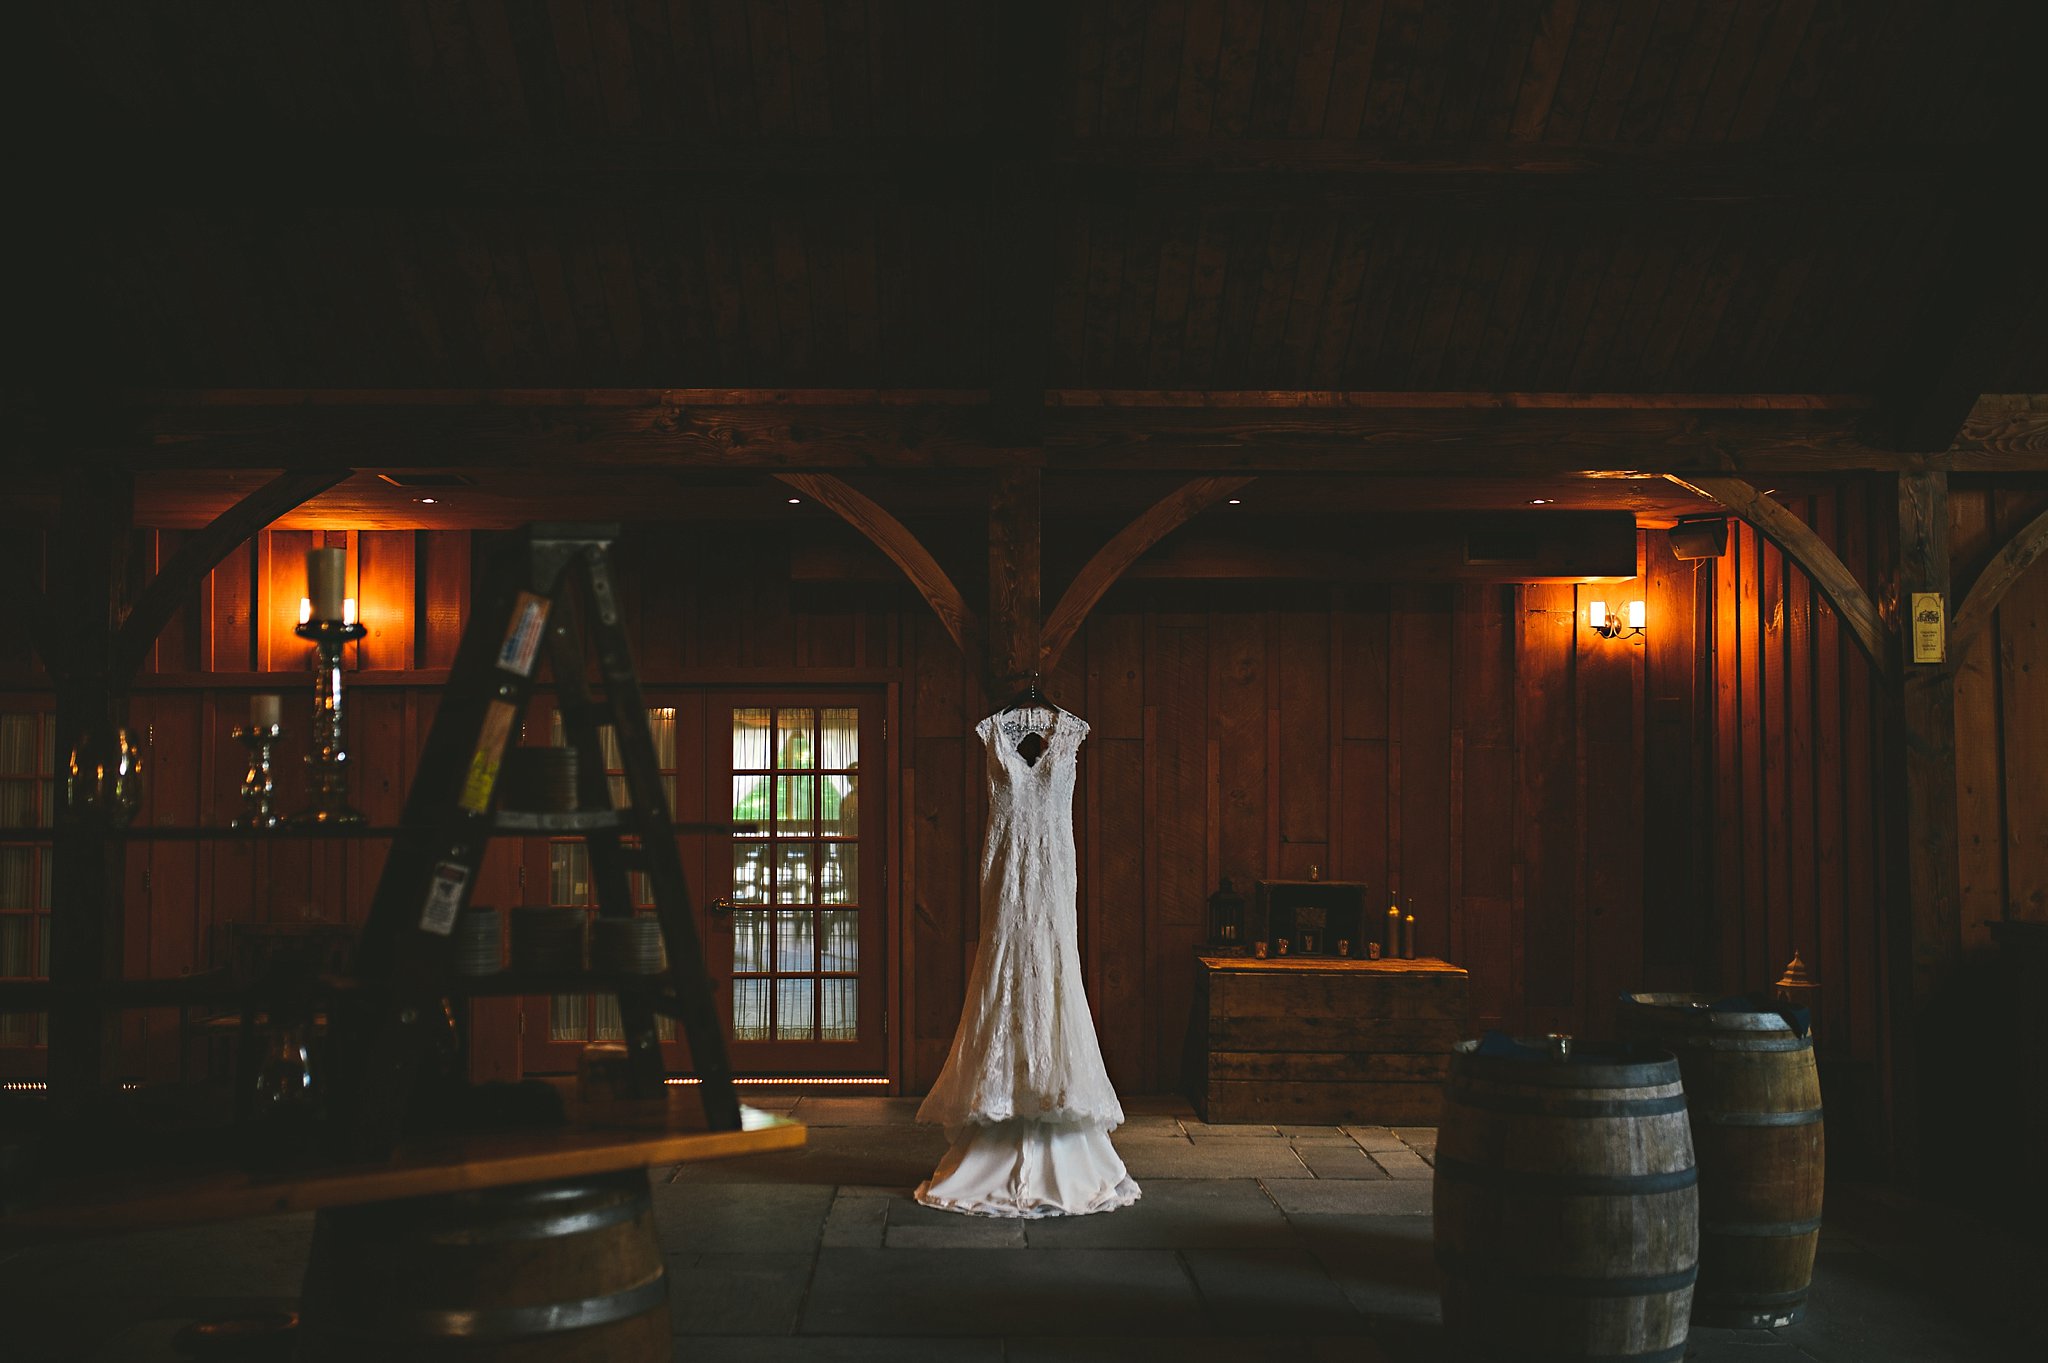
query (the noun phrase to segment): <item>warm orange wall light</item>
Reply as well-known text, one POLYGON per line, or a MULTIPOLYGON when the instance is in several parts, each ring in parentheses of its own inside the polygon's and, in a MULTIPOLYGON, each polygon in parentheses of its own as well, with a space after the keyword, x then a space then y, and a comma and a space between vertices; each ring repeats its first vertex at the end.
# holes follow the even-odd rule
POLYGON ((1603 638, 1612 639, 1625 637, 1640 643, 1646 631, 1646 603, 1641 600, 1628 602, 1625 607, 1626 619, 1609 613, 1608 602, 1596 599, 1589 602, 1587 609, 1587 622, 1589 627, 1603 638))

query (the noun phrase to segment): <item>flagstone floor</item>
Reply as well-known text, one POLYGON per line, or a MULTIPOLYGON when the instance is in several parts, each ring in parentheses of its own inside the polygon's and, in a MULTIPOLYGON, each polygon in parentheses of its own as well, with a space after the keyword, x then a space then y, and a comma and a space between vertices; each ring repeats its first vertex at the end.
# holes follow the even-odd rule
MULTIPOLYGON (((1440 1336, 1429 1214, 1435 1132, 1427 1128, 1207 1126, 1178 1098, 1126 1100, 1130 1121, 1115 1140, 1145 1194, 1137 1206, 1093 1217, 1012 1223, 930 1211, 908 1197, 945 1149, 940 1133, 914 1124, 915 1099, 770 1097, 749 1102, 794 1113, 810 1127, 809 1144, 797 1151, 655 1171, 655 1195, 670 1272, 678 1357, 727 1363, 999 1363, 1141 1359, 1379 1363, 1454 1363, 1440 1336)), ((1957 1214, 1884 1196, 1832 1189, 1809 1319, 1776 1332, 1694 1331, 1692 1358, 1713 1363, 1967 1363, 2048 1358, 2048 1326, 2035 1304, 2048 1256, 1957 1214)), ((0 1248, 0 1359, 140 1363, 177 1359, 169 1341, 193 1317, 292 1300, 302 1274, 311 1218, 291 1217, 79 1242, 0 1248)))

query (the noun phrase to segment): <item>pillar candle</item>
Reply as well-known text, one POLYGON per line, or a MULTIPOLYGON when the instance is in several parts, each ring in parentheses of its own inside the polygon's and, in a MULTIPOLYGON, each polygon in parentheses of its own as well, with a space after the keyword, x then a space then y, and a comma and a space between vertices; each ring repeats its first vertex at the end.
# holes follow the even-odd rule
POLYGON ((311 604, 311 620, 342 622, 345 593, 346 549, 321 547, 307 551, 308 598, 311 604))
POLYGON ((1416 953, 1414 944, 1415 918, 1411 912, 1403 919, 1401 931, 1401 954, 1404 959, 1416 959, 1416 953))
POLYGON ((277 695, 259 695, 250 697, 250 723, 253 728, 266 728, 281 725, 281 697, 277 695))
POLYGON ((1398 906, 1390 906, 1387 912, 1386 927, 1383 946, 1383 952, 1386 957, 1392 958, 1398 955, 1400 943, 1399 937, 1401 921, 1401 912, 1398 906))

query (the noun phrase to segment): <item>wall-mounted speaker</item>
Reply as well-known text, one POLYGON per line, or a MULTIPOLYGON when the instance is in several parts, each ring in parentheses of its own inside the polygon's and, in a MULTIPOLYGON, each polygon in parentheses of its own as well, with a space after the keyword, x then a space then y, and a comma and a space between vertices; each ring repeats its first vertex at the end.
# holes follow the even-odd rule
POLYGON ((1728 524, 1726 516, 1701 516, 1680 519, 1668 533, 1668 540, 1674 557, 1681 559, 1705 559, 1722 557, 1726 552, 1728 539, 1728 524))

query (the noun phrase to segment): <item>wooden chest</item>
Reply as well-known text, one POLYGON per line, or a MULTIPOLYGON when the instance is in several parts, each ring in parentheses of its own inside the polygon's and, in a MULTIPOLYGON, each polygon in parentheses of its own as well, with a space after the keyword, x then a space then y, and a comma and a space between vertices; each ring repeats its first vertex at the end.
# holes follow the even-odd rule
POLYGON ((1437 1122, 1452 1044, 1469 1033, 1468 971, 1440 960, 1278 959, 1199 955, 1191 1097, 1204 1121, 1317 1124, 1432 1125, 1437 1122))

